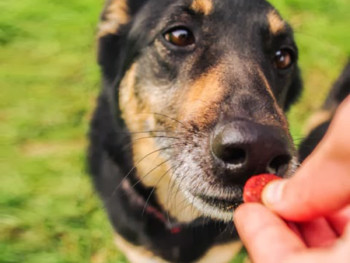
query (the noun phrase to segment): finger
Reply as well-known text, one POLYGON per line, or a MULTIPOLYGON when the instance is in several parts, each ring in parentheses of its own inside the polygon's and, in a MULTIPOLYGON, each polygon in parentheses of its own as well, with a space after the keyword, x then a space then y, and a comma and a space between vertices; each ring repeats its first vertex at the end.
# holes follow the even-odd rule
POLYGON ((255 204, 243 204, 234 212, 234 221, 239 234, 242 241, 246 247, 250 256, 255 263, 269 262, 270 263, 279 262, 288 254, 306 248, 304 244, 292 230, 288 228, 285 222, 272 213, 266 208, 259 204, 255 204), (271 253, 271 249, 273 246, 273 253, 271 253))
POLYGON ((326 263, 334 262, 341 263, 346 263, 350 262, 350 224, 342 238, 338 240, 338 241, 333 247, 329 248, 325 248, 311 249, 298 252, 300 253, 291 254, 281 262, 286 263, 296 263, 294 262, 303 263, 311 263, 309 262, 326 263))
POLYGON ((345 227, 350 221, 350 206, 347 206, 347 207, 338 212, 335 213, 329 216, 327 216, 327 220, 332 227, 336 232, 338 235, 342 235, 345 229, 345 227))
POLYGON ((335 233, 333 229, 329 224, 325 218, 320 218, 315 220, 299 224, 299 230, 302 236, 304 241, 308 247, 314 248, 321 247, 329 247, 333 245, 336 241, 338 237, 337 233, 335 233))
POLYGON ((262 196, 264 204, 284 218, 293 221, 308 221, 328 214, 344 207, 350 203, 350 141, 348 138, 350 131, 350 96, 340 108, 333 121, 327 134, 315 151, 303 164, 293 178, 286 180, 274 181, 268 184, 264 190, 262 196))
POLYGON ((300 240, 303 240, 303 237, 300 231, 298 223, 296 223, 289 221, 285 221, 285 222, 289 228, 290 229, 294 232, 294 234, 298 236, 300 240))

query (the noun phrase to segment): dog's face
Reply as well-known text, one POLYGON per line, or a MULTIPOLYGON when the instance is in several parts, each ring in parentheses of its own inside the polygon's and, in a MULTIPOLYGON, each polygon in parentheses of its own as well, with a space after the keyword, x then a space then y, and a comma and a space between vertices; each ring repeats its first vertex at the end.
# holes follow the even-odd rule
POLYGON ((155 188, 155 193, 159 201, 172 216, 186 222, 203 215, 222 220, 231 220, 233 208, 241 202, 242 187, 247 179, 253 175, 268 172, 287 177, 294 168, 295 153, 284 112, 296 98, 300 89, 300 81, 296 63, 297 51, 290 28, 265 0, 133 0, 111 0, 107 5, 100 27, 100 59, 106 83, 110 83, 110 92, 115 94, 114 104, 132 137, 132 152, 139 179, 144 185, 155 188))

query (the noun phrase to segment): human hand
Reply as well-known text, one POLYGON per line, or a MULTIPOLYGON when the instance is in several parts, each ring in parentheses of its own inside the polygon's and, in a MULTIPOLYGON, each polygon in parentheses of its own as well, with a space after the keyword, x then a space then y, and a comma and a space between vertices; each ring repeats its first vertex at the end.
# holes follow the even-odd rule
POLYGON ((324 139, 309 158, 305 161, 293 178, 286 180, 273 181, 264 189, 262 198, 266 208, 258 204, 244 204, 237 209, 234 216, 236 226, 243 242, 246 246, 254 262, 350 262, 350 227, 346 230, 346 226, 350 221, 350 142, 349 138, 350 132, 350 96, 340 107, 324 139), (300 223, 288 225, 283 219, 300 223))

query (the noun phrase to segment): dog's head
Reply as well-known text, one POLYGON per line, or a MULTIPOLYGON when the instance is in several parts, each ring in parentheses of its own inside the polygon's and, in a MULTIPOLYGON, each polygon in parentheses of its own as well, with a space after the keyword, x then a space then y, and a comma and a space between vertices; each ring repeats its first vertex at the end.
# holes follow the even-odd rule
POLYGON ((242 187, 247 179, 253 175, 267 172, 287 177, 294 168, 295 152, 284 113, 300 94, 301 84, 297 64, 297 51, 291 29, 272 6, 263 0, 110 0, 106 6, 99 29, 99 58, 107 88, 116 113, 121 117, 131 135, 133 156, 139 178, 144 185, 154 188, 158 200, 171 215, 183 221, 188 221, 203 215, 222 220, 231 220, 233 207, 241 202, 242 187))

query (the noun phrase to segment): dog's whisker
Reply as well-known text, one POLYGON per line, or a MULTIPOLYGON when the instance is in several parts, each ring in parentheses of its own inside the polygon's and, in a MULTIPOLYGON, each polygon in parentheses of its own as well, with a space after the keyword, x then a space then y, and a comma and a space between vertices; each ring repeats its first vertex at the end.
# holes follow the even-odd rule
MULTIPOLYGON (((180 181, 179 183, 178 181, 177 189, 174 195, 172 191, 172 196, 174 196, 175 203, 174 204, 175 211, 177 211, 178 205, 177 201, 177 197, 179 193, 181 185, 185 179, 186 178, 182 178, 180 181)), ((186 201, 186 197, 181 203, 180 201, 180 204, 185 201, 186 201)))
POLYGON ((169 172, 172 168, 171 166, 160 178, 156 184, 156 186, 154 186, 147 198, 145 202, 145 204, 142 212, 142 216, 143 216, 146 209, 149 201, 156 188, 156 187, 160 182, 169 172))
MULTIPOLYGON (((182 165, 180 164, 179 164, 173 169, 173 173, 170 174, 171 180, 169 180, 168 185, 167 192, 168 194, 171 190, 171 188, 169 189, 170 184, 171 185, 174 185, 175 181, 173 177, 173 176, 176 172, 179 167, 182 165)), ((167 219, 169 224, 171 223, 170 221, 170 217, 169 212, 170 211, 166 210, 167 219)), ((169 193, 167 196, 167 199, 165 203, 168 208, 169 202, 169 195, 170 197, 169 193)))
POLYGON ((165 114, 155 112, 151 114, 158 115, 164 117, 165 117, 178 123, 182 126, 187 130, 189 130, 186 124, 185 124, 177 119, 176 119, 165 114))
POLYGON ((166 201, 167 207, 171 201, 170 198, 171 197, 172 197, 176 199, 173 195, 173 190, 175 186, 176 182, 175 178, 173 178, 173 176, 176 172, 177 168, 181 166, 181 164, 179 164, 176 168, 176 170, 172 173, 171 177, 172 175, 172 179, 173 180, 169 181, 168 186, 168 191, 166 192, 171 193, 167 195, 167 199, 166 201))
MULTIPOLYGON (((175 168, 173 171, 174 172, 170 174, 171 180, 169 180, 167 188, 167 192, 168 194, 165 203, 167 208, 168 206, 169 208, 170 198, 171 197, 173 197, 173 188, 175 185, 176 181, 174 177, 179 167, 181 167, 182 163, 181 161, 175 168)), ((170 220, 168 210, 167 213, 169 224, 170 222, 170 220)))
MULTIPOLYGON (((195 208, 194 202, 196 197, 195 194, 194 196, 193 194, 191 199, 193 200, 189 200, 188 198, 187 202, 188 200, 188 205, 183 209, 186 209, 186 207, 191 206, 192 208, 192 212, 195 208)), ((207 191, 206 191, 202 194, 207 195, 207 191)))
MULTIPOLYGON (((182 179, 180 179, 177 183, 177 188, 175 186, 176 180, 174 180, 174 183, 172 189, 171 188, 172 192, 171 195, 174 196, 175 204, 174 206, 176 210, 177 209, 179 204, 175 201, 177 201, 177 197, 180 191, 182 183, 185 181, 186 177, 182 177, 182 179), (174 189, 176 188, 176 190, 174 189), (175 190, 175 193, 174 191, 175 190)), ((181 204, 186 202, 188 198, 185 197, 184 200, 183 199, 180 203, 181 206, 181 204)))
MULTIPOLYGON (((153 187, 146 200, 142 211, 141 216, 143 216, 145 212, 148 205, 148 203, 150 199, 156 188, 157 187, 153 187)), ((158 182, 159 183, 163 177, 163 175, 158 182)))
POLYGON ((124 145, 122 149, 123 151, 128 150, 129 150, 130 146, 132 146, 134 142, 140 141, 143 140, 156 138, 173 139, 177 140, 181 139, 180 137, 168 136, 151 136, 153 135, 149 136, 143 137, 132 139, 130 140, 132 141, 124 145))
POLYGON ((160 167, 164 164, 171 160, 171 158, 168 159, 160 163, 150 170, 136 182, 131 186, 133 188, 147 178, 147 176, 148 176, 154 171, 160 167))
MULTIPOLYGON (((172 193, 172 190, 174 186, 176 181, 175 180, 173 177, 172 180, 169 180, 168 185, 167 191, 168 193, 172 193)), ((166 206, 168 207, 170 200, 170 196, 172 196, 172 194, 168 194, 167 197, 166 202, 166 206)), ((175 169, 171 176, 173 176, 174 173, 176 173, 176 171, 175 169)), ((180 166, 179 164, 178 167, 180 166)))
POLYGON ((149 133, 147 134, 154 133, 168 133, 173 134, 171 133, 176 134, 184 134, 184 132, 168 130, 149 130, 145 131, 132 131, 134 132, 130 131, 115 131, 116 134, 123 134, 127 135, 134 134, 145 134, 149 133))
MULTIPOLYGON (((180 163, 176 168, 176 170, 171 174, 172 178, 171 183, 169 182, 168 186, 168 190, 167 201, 166 202, 168 206, 170 201, 174 200, 173 206, 176 212, 177 202, 177 195, 178 191, 180 188, 181 183, 183 182, 185 178, 182 178, 179 182, 174 178, 173 178, 176 173, 177 170, 180 166, 181 168, 182 163, 180 163), (174 195, 174 191, 176 184, 178 185, 177 189, 174 195), (169 187, 170 184, 170 189, 169 187)), ((186 201, 185 199, 182 201, 186 201)))
POLYGON ((110 198, 111 198, 115 195, 117 191, 125 180, 126 180, 137 167, 140 163, 148 157, 152 155, 153 154, 166 150, 171 149, 173 146, 180 145, 180 143, 176 144, 175 143, 170 145, 153 151, 147 154, 136 162, 135 164, 130 170, 123 178, 121 181, 116 187, 112 193, 110 198))
MULTIPOLYGON (((169 116, 168 115, 156 112, 152 112, 154 113, 148 113, 149 114, 151 114, 161 116, 171 120, 178 123, 179 124, 188 132, 195 135, 201 132, 193 128, 193 125, 187 125, 179 120, 169 116)), ((184 133, 182 132, 177 132, 180 133, 184 133)), ((143 113, 143 114, 147 114, 147 113, 143 113)))
POLYGON ((157 115, 163 117, 164 117, 175 122, 179 124, 188 131, 190 131, 190 130, 186 124, 182 122, 175 118, 174 118, 162 113, 154 112, 147 113, 143 112, 145 113, 139 113, 139 115, 157 115))
POLYGON ((142 137, 134 139, 132 139, 133 142, 145 139, 157 138, 161 138, 174 139, 181 139, 180 137, 168 136, 149 136, 145 137, 142 137))
POLYGON ((195 208, 193 204, 194 196, 192 201, 187 198, 186 198, 179 203, 180 210, 179 211, 179 212, 183 211, 188 208, 190 207, 191 209, 191 213, 194 214, 194 210, 195 208))

